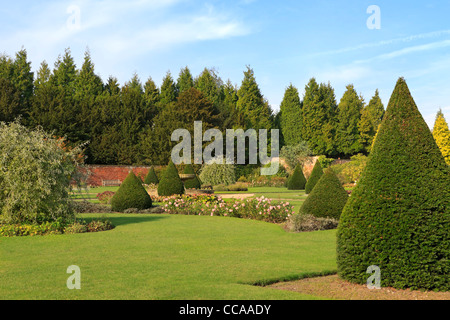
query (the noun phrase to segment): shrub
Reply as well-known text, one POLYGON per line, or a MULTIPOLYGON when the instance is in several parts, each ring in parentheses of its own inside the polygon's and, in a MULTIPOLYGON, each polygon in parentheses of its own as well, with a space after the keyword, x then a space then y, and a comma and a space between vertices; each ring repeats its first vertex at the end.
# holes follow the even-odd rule
POLYGON ((157 177, 156 173, 153 166, 152 166, 146 176, 144 180, 144 184, 151 185, 151 184, 158 185, 159 181, 157 177))
POLYGON ((236 182, 235 177, 235 172, 234 165, 224 164, 218 164, 212 163, 214 164, 206 164, 202 167, 201 172, 199 176, 200 180, 205 184, 214 186, 215 185, 219 185, 221 184, 228 185, 232 184, 236 182))
POLYGON ((297 165, 294 171, 287 181, 287 186, 288 190, 304 190, 305 188, 306 183, 306 179, 304 175, 300 164, 298 165, 297 165))
POLYGON ((64 233, 67 234, 72 234, 83 233, 88 232, 87 225, 79 222, 75 222, 69 225, 64 229, 64 233))
POLYGON ((222 199, 214 196, 190 196, 184 195, 182 196, 175 196, 165 199, 164 209, 166 213, 171 214, 200 215, 230 217, 257 220, 273 223, 285 223, 292 212, 293 208, 288 202, 274 202, 271 200, 263 197, 254 199, 237 200, 226 202, 222 199))
POLYGON ((227 189, 229 191, 234 191, 238 192, 239 191, 248 191, 248 188, 246 183, 238 183, 240 182, 233 184, 228 186, 227 189))
POLYGON ((317 160, 320 164, 322 168, 323 169, 328 168, 334 160, 333 158, 328 158, 324 155, 320 155, 317 160))
POLYGON ((348 194, 342 186, 339 180, 331 169, 327 168, 310 194, 303 203, 299 210, 300 214, 307 214, 322 218, 327 217, 339 220, 342 211, 348 199, 348 194))
POLYGON ((298 145, 284 146, 280 152, 280 157, 283 158, 291 170, 299 165, 303 165, 305 159, 313 153, 308 146, 307 142, 301 141, 298 145))
POLYGON ((316 161, 312 172, 306 184, 305 189, 306 194, 310 194, 316 184, 319 180, 323 174, 322 166, 321 165, 319 161, 316 161))
POLYGON ((97 199, 102 203, 106 204, 110 204, 111 200, 115 194, 115 192, 111 191, 104 191, 106 192, 99 193, 96 195, 97 199))
POLYGON ((359 180, 364 169, 366 165, 368 158, 367 156, 361 154, 357 154, 359 155, 352 156, 350 162, 345 163, 331 166, 331 167, 338 177, 342 184, 351 184, 355 183, 359 180))
POLYGON ((450 168, 446 163, 414 101, 404 79, 400 77, 393 92, 367 164, 342 213, 337 234, 337 257, 338 273, 341 278, 361 284, 365 283, 368 276, 366 271, 369 266, 376 265, 381 269, 381 285, 402 288, 450 291, 450 255, 450 168))
POLYGON ((184 194, 185 190, 183 183, 179 176, 177 169, 171 160, 167 167, 162 174, 161 179, 158 186, 158 196, 169 196, 177 194, 184 194))
POLYGON ((331 218, 319 218, 309 214, 297 214, 289 217, 286 227, 290 232, 310 232, 315 231, 336 229, 338 226, 338 220, 331 218))
POLYGON ((193 174, 196 176, 192 179, 191 179, 184 181, 184 187, 187 189, 201 189, 202 182, 201 184, 201 182, 198 178, 191 164, 187 164, 184 169, 183 173, 186 174, 193 174))
POLYGON ((114 227, 110 221, 106 219, 102 219, 100 220, 93 220, 89 222, 86 226, 87 232, 98 232, 110 230, 114 228, 114 227))
POLYGON ((81 200, 83 201, 73 201, 72 206, 75 213, 106 213, 111 212, 111 210, 109 206, 99 204, 90 202, 85 200, 81 200))
POLYGON ((47 221, 55 221, 61 218, 69 221, 74 217, 70 199, 71 181, 76 174, 79 163, 80 148, 71 149, 66 146, 64 139, 57 139, 40 129, 31 130, 15 122, 8 124, 0 122, 0 213, 8 223, 41 223, 47 221))
POLYGON ((130 208, 146 209, 152 207, 152 202, 151 198, 143 186, 139 178, 138 179, 132 170, 130 172, 117 191, 113 197, 111 201, 111 209, 114 211, 118 211, 120 212, 130 208))

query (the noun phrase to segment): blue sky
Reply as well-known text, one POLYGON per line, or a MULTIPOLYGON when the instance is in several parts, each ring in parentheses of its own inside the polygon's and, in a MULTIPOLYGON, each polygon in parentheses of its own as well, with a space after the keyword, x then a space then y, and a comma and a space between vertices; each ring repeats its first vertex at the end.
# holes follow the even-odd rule
POLYGON ((136 72, 143 83, 150 75, 159 86, 168 70, 176 79, 181 68, 188 66, 195 77, 206 67, 215 69, 225 82, 228 78, 235 84, 240 85, 247 64, 253 69, 260 88, 274 110, 278 110, 286 87, 291 83, 299 89, 301 96, 309 79, 314 76, 319 82, 331 82, 339 102, 347 84, 353 84, 368 102, 378 88, 385 107, 399 76, 405 77, 415 100, 427 123, 432 126, 438 109, 442 108, 446 118, 450 123, 450 24, 448 17, 450 1, 381 0, 287 1, 240 0, 218 1, 174 0, 32 1, 4 2, 0 9, 0 52, 12 56, 24 46, 35 71, 44 59, 52 66, 60 54, 69 46, 78 66, 81 66, 85 50, 89 48, 98 74, 105 80, 111 75, 117 77, 123 85, 136 72), (366 22, 373 15, 366 11, 371 4, 380 8, 380 29, 369 29, 366 22))

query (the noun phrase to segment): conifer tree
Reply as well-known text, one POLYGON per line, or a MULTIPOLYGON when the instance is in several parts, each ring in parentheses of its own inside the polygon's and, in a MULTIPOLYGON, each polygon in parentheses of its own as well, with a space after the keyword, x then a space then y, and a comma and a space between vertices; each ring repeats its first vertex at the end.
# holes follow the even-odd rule
POLYGON ((292 174, 289 178, 287 182, 287 186, 288 190, 304 190, 305 188, 306 183, 306 179, 304 175, 302 169, 302 167, 299 163, 295 168, 294 172, 292 174))
POLYGON ((361 284, 366 283, 368 276, 366 272, 369 266, 379 266, 381 273, 381 286, 390 286, 401 289, 405 288, 449 291, 450 287, 448 276, 450 272, 450 168, 446 163, 413 99, 404 79, 400 77, 393 92, 367 164, 358 183, 342 212, 337 233, 337 257, 338 273, 341 278, 361 284))
POLYGON ((342 155, 347 156, 359 153, 361 152, 363 148, 360 142, 360 135, 358 125, 359 124, 364 103, 361 97, 359 97, 355 90, 353 85, 348 85, 346 91, 340 101, 337 111, 336 136, 336 141, 337 151, 342 155))
POLYGON ((159 182, 159 180, 157 176, 153 166, 152 166, 146 176, 144 180, 144 183, 148 185, 153 184, 157 185, 159 182))
POLYGON ((433 130, 433 136, 447 164, 450 165, 450 132, 449 127, 446 121, 442 110, 439 110, 437 114, 433 130))
POLYGON ((244 78, 238 92, 237 110, 243 115, 245 127, 242 129, 270 129, 272 125, 270 119, 272 112, 269 105, 262 95, 255 78, 253 70, 249 67, 247 67, 247 71, 244 72, 244 78))
POLYGON ((301 117, 301 126, 302 138, 307 141, 309 146, 315 154, 334 155, 334 140, 336 104, 334 90, 330 84, 318 84, 315 78, 312 78, 306 86, 303 102, 301 117))
POLYGON ((302 141, 301 136, 301 109, 302 107, 297 88, 296 89, 291 83, 290 86, 286 88, 285 92, 284 97, 280 105, 281 120, 280 118, 281 131, 286 145, 297 145, 302 141))
POLYGON ((179 94, 193 87, 194 87, 194 82, 193 77, 188 67, 186 66, 185 68, 181 69, 179 76, 177 80, 177 89, 179 94))
POLYGON ((342 186, 338 178, 331 168, 327 168, 309 195, 303 203, 300 209, 300 214, 309 214, 319 218, 333 218, 339 220, 343 209, 348 199, 348 194, 342 186))
POLYGON ((167 73, 163 79, 163 82, 160 89, 160 96, 159 111, 170 103, 176 101, 178 94, 178 90, 175 82, 174 81, 170 72, 167 72, 167 73))
POLYGON ((111 208, 113 211, 117 211, 121 212, 127 209, 133 208, 141 210, 144 210, 152 207, 152 200, 148 193, 143 186, 141 181, 131 170, 130 172, 117 191, 111 200, 111 208))
POLYGON ((171 160, 168 165, 162 174, 158 186, 158 196, 164 196, 181 195, 185 192, 183 183, 179 176, 176 166, 175 166, 171 160))
POLYGON ((321 165, 319 161, 316 161, 316 162, 313 168, 311 175, 308 180, 305 187, 305 192, 306 194, 310 194, 313 189, 323 174, 323 170, 321 165))

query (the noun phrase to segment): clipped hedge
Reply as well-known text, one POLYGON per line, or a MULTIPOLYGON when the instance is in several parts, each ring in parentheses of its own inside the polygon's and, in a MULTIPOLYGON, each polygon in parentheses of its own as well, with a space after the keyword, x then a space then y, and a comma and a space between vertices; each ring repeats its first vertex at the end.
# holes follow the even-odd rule
POLYGON ((310 194, 303 203, 300 209, 299 213, 305 215, 312 215, 319 218, 333 218, 339 220, 342 211, 348 199, 348 194, 342 186, 339 180, 331 168, 327 168, 310 194))
POLYGON ((288 178, 287 185, 288 190, 304 190, 305 188, 306 183, 306 179, 304 175, 300 164, 298 165, 297 165, 294 171, 290 177, 288 178))
POLYGON ((127 209, 131 208, 144 209, 150 208, 152 205, 152 200, 151 198, 143 186, 141 181, 131 170, 126 178, 123 182, 118 190, 114 195, 111 200, 111 209, 114 211, 122 212, 127 209))
POLYGON ((144 180, 144 183, 148 185, 155 184, 153 185, 158 185, 159 181, 158 177, 157 176, 153 166, 152 166, 149 171, 144 180))
POLYGON ((450 291, 450 168, 446 163, 413 99, 404 79, 399 78, 390 100, 367 164, 357 185, 343 210, 337 233, 337 259, 338 273, 341 278, 364 285, 370 275, 366 273, 368 267, 374 265, 381 269, 381 286, 386 287, 450 291))
POLYGON ((157 191, 159 196, 166 196, 179 195, 184 194, 185 190, 184 185, 182 181, 179 176, 176 166, 170 161, 166 169, 162 172, 161 178, 159 182, 157 191))
POLYGON ((316 184, 319 180, 323 174, 323 170, 321 165, 319 161, 316 161, 312 172, 305 186, 305 192, 306 194, 310 194, 316 184))
POLYGON ((186 174, 193 174, 196 176, 192 179, 191 179, 184 181, 184 185, 185 189, 200 189, 202 184, 201 182, 195 173, 195 172, 191 164, 187 164, 184 169, 183 173, 186 174))

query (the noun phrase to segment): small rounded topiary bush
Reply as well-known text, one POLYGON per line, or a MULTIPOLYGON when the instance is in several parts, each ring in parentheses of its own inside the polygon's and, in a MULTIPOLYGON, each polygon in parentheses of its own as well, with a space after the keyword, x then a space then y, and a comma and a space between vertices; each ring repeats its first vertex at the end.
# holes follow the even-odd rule
POLYGON ((305 192, 306 194, 310 194, 316 184, 319 180, 323 174, 323 170, 321 165, 319 161, 316 161, 312 172, 305 186, 305 192))
POLYGON ((152 200, 151 198, 143 186, 141 180, 131 171, 121 185, 117 192, 116 192, 111 200, 111 208, 113 211, 117 211, 121 212, 127 209, 132 208, 142 209, 141 210, 150 208, 152 205, 152 200))
POLYGON ((348 199, 348 194, 342 186, 339 180, 331 168, 327 168, 313 189, 310 195, 306 199, 300 209, 299 213, 312 215, 319 218, 333 218, 338 220, 348 199))
POLYGON ((162 172, 161 178, 159 182, 157 191, 159 196, 170 196, 174 195, 179 194, 179 195, 184 194, 185 190, 184 185, 182 181, 179 176, 176 166, 170 161, 166 169, 162 172))
POLYGON ((297 165, 294 171, 287 181, 287 186, 288 190, 304 190, 305 188, 306 183, 306 179, 303 173, 302 169, 300 165, 297 165))
POLYGON ((187 164, 184 169, 183 173, 186 174, 193 174, 196 176, 192 179, 191 179, 184 181, 184 187, 187 189, 200 189, 201 187, 201 182, 198 178, 191 164, 187 164))
POLYGON ((158 185, 159 181, 153 166, 152 166, 149 171, 144 180, 144 183, 148 185, 152 184, 157 185, 158 185))

